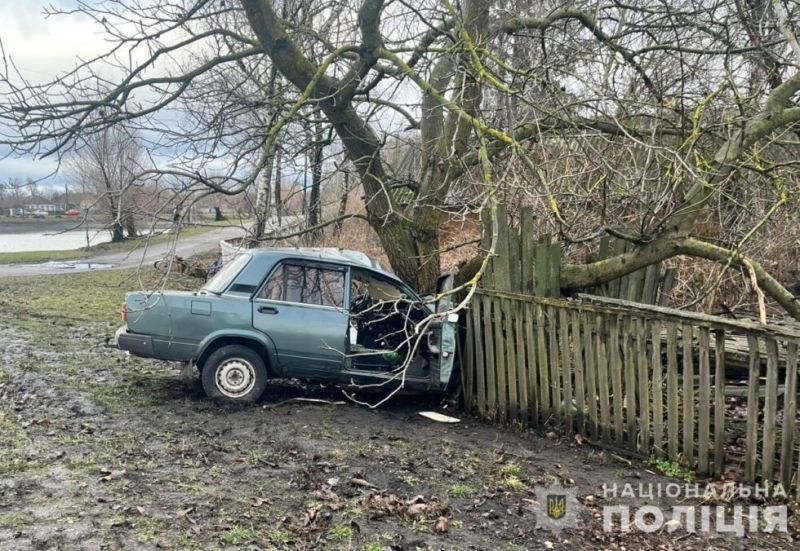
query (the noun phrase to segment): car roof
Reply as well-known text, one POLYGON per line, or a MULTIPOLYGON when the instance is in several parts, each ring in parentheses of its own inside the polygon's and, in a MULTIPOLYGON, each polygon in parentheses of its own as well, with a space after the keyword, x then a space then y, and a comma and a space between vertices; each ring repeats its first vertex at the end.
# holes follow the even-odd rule
POLYGON ((298 258, 332 262, 357 267, 363 267, 382 274, 396 281, 401 281, 393 272, 383 267, 379 261, 360 251, 327 247, 270 247, 268 248, 249 250, 254 255, 277 255, 283 258, 298 258))

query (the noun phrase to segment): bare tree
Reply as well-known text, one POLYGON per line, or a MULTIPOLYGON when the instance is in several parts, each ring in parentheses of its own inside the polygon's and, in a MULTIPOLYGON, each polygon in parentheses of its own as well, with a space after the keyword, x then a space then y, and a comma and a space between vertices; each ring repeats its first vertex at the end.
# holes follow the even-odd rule
POLYGON ((88 193, 95 197, 95 209, 100 210, 108 220, 112 235, 112 242, 119 242, 138 235, 135 218, 136 212, 134 178, 142 169, 142 150, 135 133, 121 124, 116 124, 80 139, 76 148, 66 162, 69 176, 88 193))

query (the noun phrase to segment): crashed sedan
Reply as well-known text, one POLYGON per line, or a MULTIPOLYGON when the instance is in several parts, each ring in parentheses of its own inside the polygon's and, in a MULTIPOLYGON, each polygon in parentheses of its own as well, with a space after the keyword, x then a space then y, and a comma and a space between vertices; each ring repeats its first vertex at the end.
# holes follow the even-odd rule
POLYGON ((269 378, 295 378, 344 384, 440 392, 450 392, 456 384, 456 314, 448 314, 452 307, 453 274, 442 276, 437 283, 436 302, 421 299, 403 281, 361 252, 338 249, 308 249, 276 248, 254 250, 236 256, 197 292, 169 291, 128 293, 122 306, 124 325, 115 333, 114 346, 136 356, 182 362, 189 368, 196 364, 207 396, 228 402, 254 402, 262 395, 269 378))

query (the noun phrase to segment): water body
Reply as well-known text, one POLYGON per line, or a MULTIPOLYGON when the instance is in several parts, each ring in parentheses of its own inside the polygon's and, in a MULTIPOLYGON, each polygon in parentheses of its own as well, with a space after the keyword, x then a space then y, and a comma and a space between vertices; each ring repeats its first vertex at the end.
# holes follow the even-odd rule
MULTIPOLYGON (((78 224, 75 220, 64 220, 43 220, 39 221, 25 220, 18 221, 10 220, 0 221, 0 253, 38 251, 73 250, 82 248, 87 246, 87 228, 72 229, 78 224)), ((88 230, 88 244, 95 245, 110 241, 112 232, 91 226, 88 230)))

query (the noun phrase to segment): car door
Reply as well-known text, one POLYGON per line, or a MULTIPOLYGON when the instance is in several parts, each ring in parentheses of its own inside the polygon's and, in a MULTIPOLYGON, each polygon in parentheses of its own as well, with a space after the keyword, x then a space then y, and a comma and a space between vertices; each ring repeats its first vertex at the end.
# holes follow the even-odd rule
POLYGON ((288 377, 337 378, 343 366, 345 354, 345 340, 349 324, 349 318, 343 307, 346 299, 347 268, 336 265, 287 259, 276 266, 255 297, 252 306, 254 328, 266 334, 274 343, 279 364, 277 372, 288 377))
MULTIPOLYGON (((445 390, 454 375, 454 363, 456 352, 457 314, 452 314, 443 319, 439 320, 432 325, 428 336, 428 346, 430 354, 430 367, 431 387, 440 390, 445 390)), ((438 279, 436 291, 439 298, 435 305, 436 312, 442 314, 452 309, 454 304, 452 291, 454 286, 455 274, 445 274, 438 279)))

